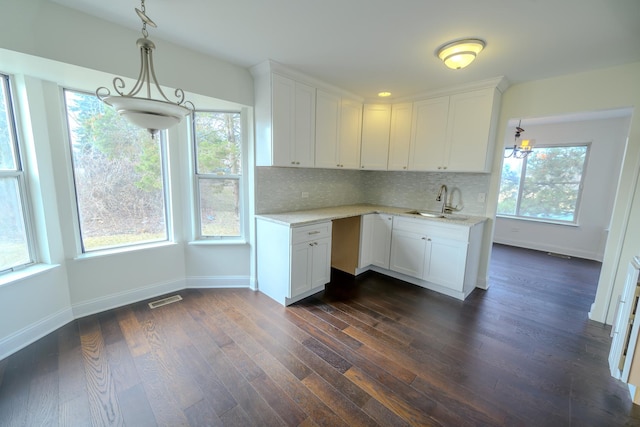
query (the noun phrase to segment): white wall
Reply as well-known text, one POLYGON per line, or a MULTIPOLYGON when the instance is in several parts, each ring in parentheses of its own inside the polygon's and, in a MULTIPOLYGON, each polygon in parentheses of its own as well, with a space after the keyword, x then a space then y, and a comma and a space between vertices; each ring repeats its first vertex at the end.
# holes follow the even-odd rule
MULTIPOLYGON (((494 237, 494 242, 538 250, 553 252, 577 257, 602 261, 603 257, 616 190, 629 127, 630 117, 582 121, 577 121, 539 125, 526 125, 526 137, 535 138, 537 144, 557 144, 590 143, 589 154, 584 176, 582 196, 580 202, 577 226, 546 223, 542 222, 509 218, 496 218, 494 237)), ((509 131, 515 128, 505 130, 508 145, 513 143, 513 138, 509 131)))
MULTIPOLYGON (((73 318, 180 289, 186 286, 219 286, 224 283, 234 286, 250 286, 252 274, 251 241, 230 245, 190 245, 192 209, 190 194, 190 156, 186 121, 169 131, 169 167, 172 204, 170 209, 175 231, 175 241, 118 253, 82 256, 79 249, 70 160, 62 99, 61 87, 93 92, 98 86, 109 86, 114 76, 136 77, 139 59, 135 41, 140 34, 43 0, 5 2, 0 19, 0 72, 13 74, 21 122, 31 123, 20 130, 25 142, 28 183, 34 209, 39 255, 42 267, 0 277, 0 359, 64 324, 73 318)), ((240 108, 249 115, 248 123, 252 122, 250 107, 253 103, 253 81, 247 70, 153 38, 157 46, 156 63, 160 83, 192 91, 186 95, 201 109, 240 108)), ((247 168, 245 195, 248 203, 253 178, 251 168, 247 168)), ((250 127, 245 143, 252 141, 250 127)))
MULTIPOLYGON (((540 117, 569 114, 577 112, 637 107, 640 103, 640 62, 593 71, 524 83, 512 86, 504 93, 500 119, 498 140, 500 148, 507 137, 506 132, 508 120, 515 117, 540 117)), ((589 316, 595 321, 611 323, 614 311, 615 297, 621 293, 627 264, 634 255, 640 254, 640 200, 640 189, 637 184, 640 167, 640 121, 637 117, 638 112, 634 111, 631 122, 627 146, 621 170, 618 190, 612 213, 611 226, 603 259, 603 265, 596 298, 589 316)), ((501 150, 496 148, 487 213, 488 217, 495 217, 500 180, 501 150)), ((483 243, 483 267, 488 269, 492 241, 491 236, 486 236, 483 243)), ((495 221, 490 221, 489 226, 493 227, 495 221)))

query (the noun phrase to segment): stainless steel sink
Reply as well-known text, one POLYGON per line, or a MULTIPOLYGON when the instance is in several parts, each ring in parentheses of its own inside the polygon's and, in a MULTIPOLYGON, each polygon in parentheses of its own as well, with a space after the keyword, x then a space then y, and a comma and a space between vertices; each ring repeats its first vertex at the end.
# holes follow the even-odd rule
POLYGON ((407 214, 423 216, 424 217, 439 218, 457 221, 465 221, 470 218, 468 216, 452 214, 444 214, 435 212, 413 210, 406 212, 407 214))
POLYGON ((439 218, 447 218, 444 214, 432 212, 413 210, 415 211, 410 211, 406 212, 407 214, 418 215, 426 217, 439 218))

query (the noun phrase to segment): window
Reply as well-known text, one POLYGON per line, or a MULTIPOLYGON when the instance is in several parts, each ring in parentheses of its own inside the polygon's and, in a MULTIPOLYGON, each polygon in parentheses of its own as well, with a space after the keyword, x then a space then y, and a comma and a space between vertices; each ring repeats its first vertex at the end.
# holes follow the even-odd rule
POLYGON ((536 147, 532 153, 524 159, 508 158, 504 160, 502 174, 497 213, 502 216, 528 218, 558 222, 576 222, 588 149, 588 144, 576 145, 536 147))
POLYGON ((11 100, 9 77, 0 73, 0 213, 0 272, 6 272, 14 270, 34 262, 33 246, 31 240, 27 204, 26 186, 17 137, 15 117, 11 100))
POLYGON ((155 139, 145 130, 128 123, 111 108, 105 108, 95 95, 65 90, 66 109, 82 248, 83 252, 168 240, 166 196, 164 133, 160 133, 155 139))
POLYGON ((196 111, 194 115, 193 126, 195 171, 195 186, 197 210, 196 220, 198 233, 197 238, 238 238, 242 236, 242 223, 241 219, 242 205, 242 133, 240 112, 196 111))

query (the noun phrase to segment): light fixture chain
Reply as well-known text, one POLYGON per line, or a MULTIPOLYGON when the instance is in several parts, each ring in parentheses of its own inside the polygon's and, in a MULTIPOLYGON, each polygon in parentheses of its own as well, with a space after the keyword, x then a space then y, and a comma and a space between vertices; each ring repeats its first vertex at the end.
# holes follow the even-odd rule
MULTIPOLYGON (((147 23, 146 22, 143 18, 142 20, 143 24, 142 29, 142 33, 144 37, 144 38, 148 38, 148 32, 146 28, 147 23)), ((147 15, 146 14, 145 0, 141 0, 141 11, 143 15, 147 15)))

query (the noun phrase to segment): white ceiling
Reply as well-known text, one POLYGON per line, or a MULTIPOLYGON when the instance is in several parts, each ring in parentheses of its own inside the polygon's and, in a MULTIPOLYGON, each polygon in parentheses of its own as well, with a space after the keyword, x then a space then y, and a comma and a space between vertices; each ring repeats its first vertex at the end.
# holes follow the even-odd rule
MULTIPOLYGON (((164 39, 248 68, 267 59, 271 59, 371 100, 381 91, 391 91, 395 99, 461 84, 501 76, 515 83, 640 61, 640 0, 289 0, 146 0, 146 13, 159 27, 148 29, 152 40, 164 39), (467 37, 483 38, 487 44, 474 63, 464 70, 448 70, 435 55, 435 50, 448 41, 467 37)), ((135 0, 51 0, 58 3, 136 30, 142 27, 133 9, 141 4, 135 0)), ((162 55, 161 44, 158 43, 157 55, 162 55)))

